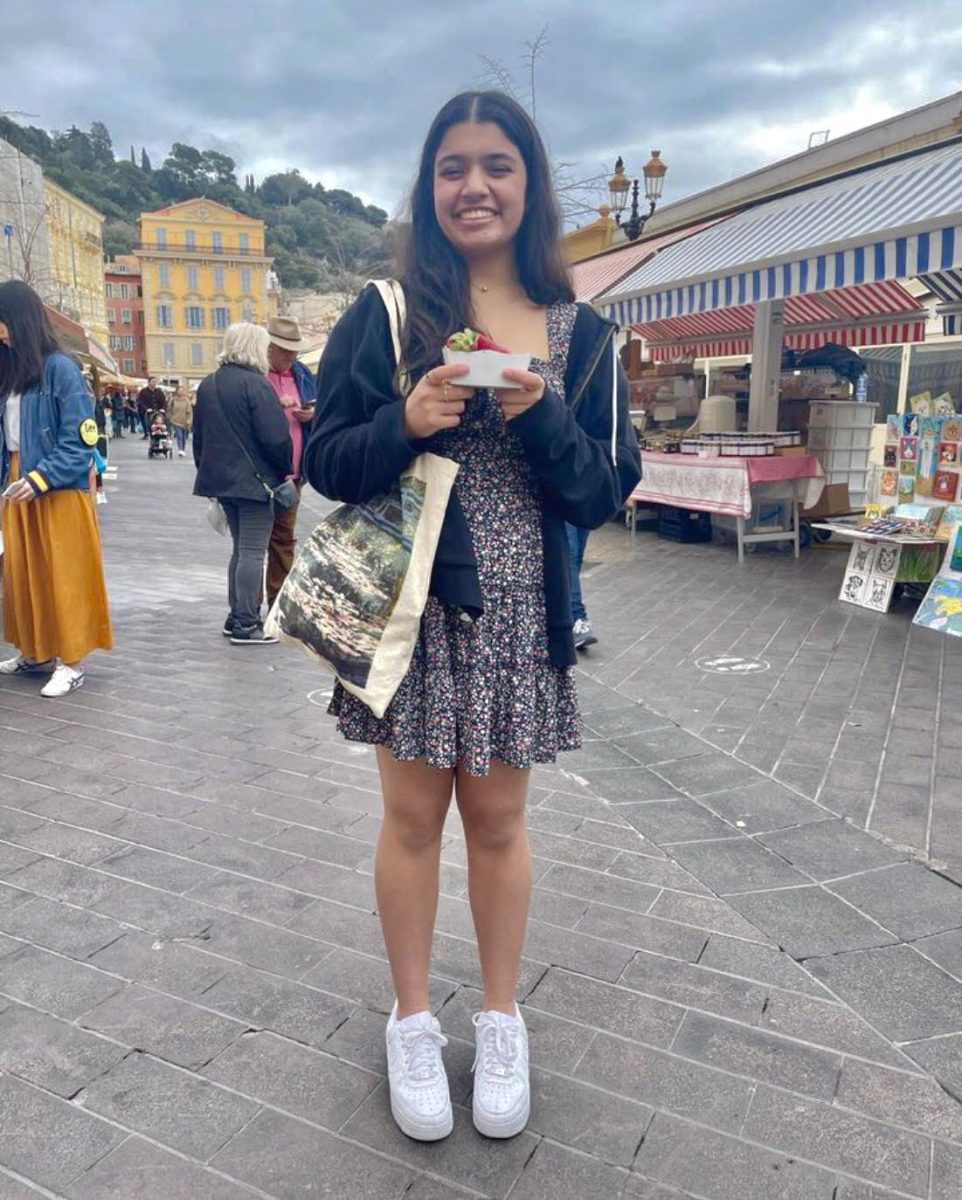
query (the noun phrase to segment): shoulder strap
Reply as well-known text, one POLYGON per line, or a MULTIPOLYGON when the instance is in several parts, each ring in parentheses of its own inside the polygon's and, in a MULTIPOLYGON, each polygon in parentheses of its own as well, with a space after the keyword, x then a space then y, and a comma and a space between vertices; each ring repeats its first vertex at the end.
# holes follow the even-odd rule
POLYGON ((388 315, 396 366, 397 385, 403 397, 410 391, 410 378, 402 363, 401 335, 406 318, 406 302, 402 285, 396 279, 372 280, 367 281, 377 289, 388 315))

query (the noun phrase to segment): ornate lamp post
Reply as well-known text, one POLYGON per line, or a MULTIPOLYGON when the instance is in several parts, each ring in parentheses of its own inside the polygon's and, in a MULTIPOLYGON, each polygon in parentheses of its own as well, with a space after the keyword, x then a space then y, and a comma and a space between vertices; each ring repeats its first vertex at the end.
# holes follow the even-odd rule
POLYGON ((615 172, 608 184, 610 205, 617 223, 621 226, 621 217, 627 205, 629 190, 632 200, 630 213, 624 228, 629 241, 637 240, 644 228, 645 224, 654 211, 663 191, 664 178, 668 168, 662 161, 658 150, 653 150, 652 155, 642 172, 644 179, 644 194, 649 203, 648 214, 639 213, 639 179, 629 180, 625 173, 623 159, 619 156, 616 163, 615 172))

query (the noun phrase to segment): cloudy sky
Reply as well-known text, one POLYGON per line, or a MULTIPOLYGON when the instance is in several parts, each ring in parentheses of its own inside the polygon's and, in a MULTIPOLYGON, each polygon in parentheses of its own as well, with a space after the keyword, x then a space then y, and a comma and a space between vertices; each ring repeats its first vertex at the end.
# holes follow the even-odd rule
POLYGON ((547 24, 547 42, 537 62, 537 116, 554 158, 571 163, 575 179, 609 172, 619 152, 635 174, 656 146, 670 167, 664 200, 677 199, 805 148, 812 131, 829 129, 834 137, 962 89, 962 7, 957 0, 810 0, 804 5, 791 0, 665 0, 660 4, 527 0, 490 0, 475 6, 428 0, 284 0, 254 5, 245 0, 85 0, 0 0, 0 109, 35 114, 21 120, 52 129, 104 120, 119 154, 143 143, 157 166, 174 140, 225 151, 256 176, 293 167, 329 186, 342 186, 394 213, 412 176, 420 143, 436 110, 454 92, 486 82, 486 59, 501 63, 526 97, 525 45, 547 24))

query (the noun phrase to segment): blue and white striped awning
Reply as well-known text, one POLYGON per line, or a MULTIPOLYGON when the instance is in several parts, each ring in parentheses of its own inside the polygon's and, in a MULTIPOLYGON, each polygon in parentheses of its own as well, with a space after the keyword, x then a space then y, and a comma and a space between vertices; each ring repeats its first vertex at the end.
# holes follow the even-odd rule
POLYGON ((628 325, 867 283, 946 272, 962 266, 962 145, 954 144, 866 170, 755 206, 664 250, 623 280, 614 291, 595 301, 605 314, 628 325))
POLYGON ((936 296, 942 301, 952 304, 962 304, 962 270, 947 270, 936 273, 927 273, 919 276, 920 281, 936 296))

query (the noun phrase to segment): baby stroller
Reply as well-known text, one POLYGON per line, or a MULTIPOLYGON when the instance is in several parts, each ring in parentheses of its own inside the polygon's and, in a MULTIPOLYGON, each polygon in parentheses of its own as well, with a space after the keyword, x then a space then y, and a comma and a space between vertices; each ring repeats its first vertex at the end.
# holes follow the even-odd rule
POLYGON ((159 457, 172 458, 173 448, 169 430, 164 413, 158 412, 153 415, 150 421, 149 430, 148 458, 159 457))

